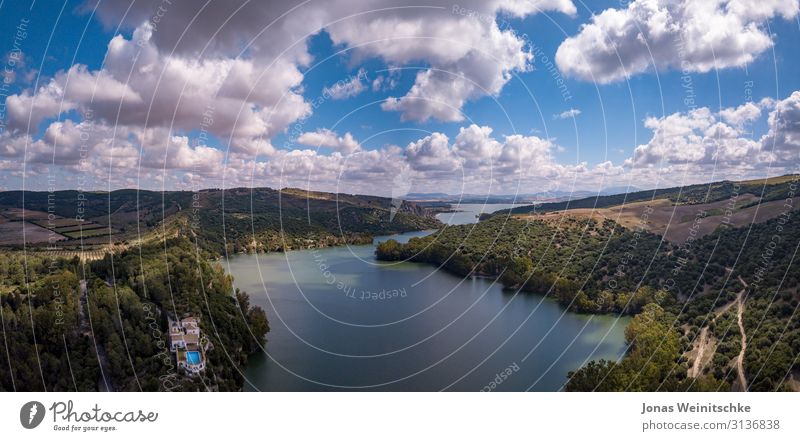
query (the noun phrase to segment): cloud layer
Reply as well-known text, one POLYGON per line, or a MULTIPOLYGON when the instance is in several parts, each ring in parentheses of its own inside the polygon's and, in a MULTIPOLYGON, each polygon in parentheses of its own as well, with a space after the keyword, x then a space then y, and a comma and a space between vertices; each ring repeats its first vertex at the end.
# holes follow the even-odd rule
MULTIPOLYGON (((769 167, 787 170, 797 164, 800 145, 800 91, 777 101, 767 100, 719 110, 704 108, 646 119, 644 126, 654 134, 623 163, 604 161, 592 168, 583 162, 559 163, 557 140, 517 134, 497 134, 489 125, 461 123, 456 133, 441 129, 401 146, 390 144, 367 150, 351 133, 300 124, 318 110, 304 80, 316 61, 308 46, 310 37, 326 32, 353 77, 321 86, 323 97, 343 101, 369 91, 391 94, 379 107, 397 120, 420 122, 464 122, 467 103, 497 97, 515 76, 530 69, 533 56, 524 38, 497 23, 498 17, 522 18, 539 13, 577 14, 570 0, 507 0, 448 2, 435 0, 422 6, 386 0, 278 1, 174 2, 113 0, 86 4, 110 31, 122 27, 108 42, 103 66, 95 70, 77 63, 6 99, 9 129, 0 133, 0 167, 4 176, 32 178, 60 172, 67 188, 87 177, 86 188, 270 185, 285 185, 389 195, 398 177, 411 192, 450 191, 509 193, 577 184, 582 189, 636 181, 639 187, 653 180, 653 170, 724 170, 734 177, 763 172, 769 167), (358 66, 366 60, 375 60, 390 69, 370 81, 358 66), (755 139, 748 132, 759 120, 770 126, 766 134, 755 139), (290 147, 273 147, 273 138, 292 137, 290 147), (294 137, 286 135, 291 126, 303 126, 294 137)), ((556 59, 562 72, 581 79, 611 82, 653 68, 701 72, 746 64, 774 44, 763 23, 771 19, 797 17, 798 1, 675 1, 635 0, 622 9, 609 9, 597 15, 559 47, 556 59)), ((582 111, 570 108, 552 116, 556 119, 576 118, 582 111)))
POLYGON ((747 103, 734 108, 725 108, 716 113, 705 107, 686 112, 679 112, 659 118, 648 118, 644 125, 653 131, 653 137, 646 143, 636 147, 633 156, 624 163, 634 169, 673 168, 701 170, 707 173, 715 172, 728 177, 741 177, 787 173, 796 173, 800 158, 800 91, 796 91, 780 101, 764 100, 758 103, 747 103), (762 137, 752 137, 752 125, 761 118, 764 112, 768 112, 767 121, 769 129, 762 137))
POLYGON ((798 0, 709 0, 705 1, 687 0, 633 0, 624 9, 608 9, 592 17, 591 22, 583 26, 578 34, 565 40, 559 47, 556 54, 557 65, 563 73, 583 80, 610 83, 652 69, 676 69, 688 72, 707 72, 714 69, 742 66, 749 63, 773 45, 773 40, 765 25, 767 20, 774 18, 792 19, 798 15, 798 0))
MULTIPOLYGON (((274 1, 179 2, 110 0, 101 2, 87 1, 79 9, 98 18, 108 30, 124 30, 109 40, 102 67, 94 70, 78 63, 38 82, 38 87, 7 97, 8 129, 0 139, 3 161, 24 159, 29 174, 49 165, 110 171, 115 167, 139 167, 136 178, 160 169, 164 177, 173 169, 195 176, 219 174, 205 168, 271 162, 304 162, 310 153, 277 151, 271 141, 285 132, 290 124, 306 119, 315 108, 304 96, 303 72, 314 61, 308 47, 310 37, 326 31, 344 57, 357 61, 373 57, 399 69, 407 69, 417 78, 410 89, 388 99, 382 108, 399 112, 402 120, 460 121, 466 101, 497 95, 514 73, 527 70, 531 56, 522 40, 510 30, 499 30, 494 18, 500 13, 518 18, 549 10, 575 14, 572 1, 467 0, 455 8, 451 2, 435 1, 422 6, 386 0, 274 1), (207 146, 212 137, 222 143, 222 152, 207 146), (190 139, 189 134, 201 130, 202 139, 190 139)), ((300 143, 333 149, 335 154, 352 155, 360 147, 350 134, 340 136, 321 130, 303 133, 300 143)), ((362 69, 354 78, 328 86, 325 96, 344 100, 368 89, 362 69)), ((396 74, 388 74, 371 87, 394 89, 397 83, 396 74)), ((252 171, 272 172, 275 167, 253 166, 252 171)))

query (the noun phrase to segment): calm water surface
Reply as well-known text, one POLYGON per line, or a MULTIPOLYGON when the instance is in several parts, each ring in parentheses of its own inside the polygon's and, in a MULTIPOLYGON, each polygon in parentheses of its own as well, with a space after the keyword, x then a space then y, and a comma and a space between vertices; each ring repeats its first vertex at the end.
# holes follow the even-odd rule
POLYGON ((476 223, 481 213, 491 213, 495 211, 521 206, 527 204, 459 204, 452 206, 453 212, 447 213, 440 213, 436 215, 437 219, 446 224, 453 225, 458 225, 476 223))
MULTIPOLYGON (((252 303, 263 306, 271 326, 265 353, 253 354, 247 365, 245 390, 278 391, 331 390, 480 390, 495 381, 497 391, 526 390, 553 391, 561 389, 569 372, 591 359, 615 358, 623 354, 625 318, 571 314, 542 296, 504 290, 490 279, 461 279, 429 265, 410 263, 384 263, 375 261, 373 245, 254 255, 236 255, 226 263, 237 287, 249 293, 252 303), (507 369, 512 373, 504 379, 497 375, 507 369)), ((431 232, 416 232, 392 237, 401 241, 431 232)), ((481 211, 496 210, 507 206, 487 206, 481 211)))

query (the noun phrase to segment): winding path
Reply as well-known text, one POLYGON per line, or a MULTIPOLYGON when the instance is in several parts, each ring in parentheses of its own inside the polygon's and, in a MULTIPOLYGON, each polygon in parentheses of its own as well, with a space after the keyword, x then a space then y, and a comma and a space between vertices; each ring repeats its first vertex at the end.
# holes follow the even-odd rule
POLYGON ((708 326, 706 326, 701 329, 699 336, 697 337, 698 345, 697 350, 697 354, 693 363, 692 367, 689 369, 688 376, 694 378, 698 377, 702 373, 702 369, 704 366, 703 360, 704 354, 708 345, 708 326))
MULTIPOLYGON (((737 308, 737 321, 741 337, 741 350, 736 358, 737 374, 737 379, 733 386, 742 391, 747 391, 748 387, 744 369, 744 359, 746 348, 747 338, 745 329, 743 323, 743 317, 745 306, 745 295, 749 285, 743 280, 741 276, 737 276, 739 281, 743 287, 741 291, 737 293, 736 299, 716 310, 712 319, 713 322, 735 305, 737 308)), ((708 325, 700 329, 700 333, 696 339, 696 355, 692 366, 686 374, 690 377, 698 377, 702 372, 704 365, 703 360, 708 344, 708 325)))
POLYGON ((79 313, 81 333, 86 336, 91 336, 94 343, 99 365, 101 377, 97 380, 98 390, 113 392, 115 388, 110 377, 110 371, 108 356, 104 346, 98 343, 94 335, 88 315, 88 288, 86 279, 80 279, 80 313, 79 313))
POLYGON ((736 300, 738 308, 737 319, 741 337, 741 349, 737 359, 738 380, 739 386, 742 391, 747 391, 748 387, 743 364, 746 348, 746 344, 747 340, 744 326, 743 325, 743 315, 745 306, 744 303, 745 301, 744 296, 747 290, 748 284, 743 280, 741 276, 737 278, 744 287, 737 295, 737 300, 736 300))

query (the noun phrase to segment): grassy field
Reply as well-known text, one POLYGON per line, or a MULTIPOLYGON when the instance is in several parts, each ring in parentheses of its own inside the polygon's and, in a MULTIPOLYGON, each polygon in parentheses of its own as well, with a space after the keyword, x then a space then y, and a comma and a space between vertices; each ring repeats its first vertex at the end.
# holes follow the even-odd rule
POLYGON ((14 221, 10 222, 0 223, 0 245, 21 245, 24 238, 28 244, 34 244, 47 243, 52 236, 55 240, 59 241, 67 239, 63 235, 53 232, 47 229, 29 222, 14 221))
POLYGON ((652 201, 637 202, 606 208, 591 209, 584 208, 565 210, 536 215, 519 215, 515 217, 545 220, 557 222, 564 217, 611 219, 628 228, 642 228, 649 232, 663 236, 667 240, 674 243, 683 243, 691 237, 700 237, 714 232, 721 224, 726 223, 734 227, 739 227, 754 223, 760 223, 778 216, 784 211, 783 200, 772 201, 754 205, 758 198, 750 194, 739 195, 736 200, 726 200, 703 204, 685 205, 677 205, 667 199, 659 199, 652 201), (732 203, 733 209, 729 207, 732 203))
POLYGON ((86 222, 82 224, 55 228, 54 229, 55 231, 61 233, 67 233, 72 232, 79 231, 83 230, 84 231, 101 228, 107 228, 107 226, 99 224, 92 222, 86 222))
POLYGON ((73 239, 97 237, 104 236, 109 237, 107 236, 116 234, 115 230, 110 230, 104 226, 99 226, 99 228, 78 230, 76 231, 63 232, 64 235, 68 237, 73 239))
POLYGON ((0 215, 10 220, 24 220, 28 221, 43 220, 47 220, 48 216, 48 213, 41 211, 32 210, 13 207, 9 208, 4 208, 0 209, 0 215))
POLYGON ((650 190, 644 190, 621 194, 592 196, 578 199, 556 202, 548 202, 532 205, 519 206, 514 208, 496 211, 493 215, 513 214, 518 215, 563 211, 563 210, 611 208, 625 204, 631 204, 637 202, 650 202, 661 199, 667 199, 678 205, 697 205, 729 200, 732 196, 750 194, 759 198, 752 201, 752 205, 762 202, 782 200, 792 193, 800 180, 800 175, 787 175, 770 178, 742 181, 720 181, 716 182, 650 190))
POLYGON ((45 219, 32 222, 45 228, 63 228, 84 225, 88 222, 84 221, 80 221, 73 218, 66 218, 58 217, 51 220, 45 219))
POLYGON ((783 175, 785 176, 780 176, 763 179, 758 179, 743 181, 739 181, 739 184, 744 185, 772 185, 785 183, 798 180, 796 175, 783 175))

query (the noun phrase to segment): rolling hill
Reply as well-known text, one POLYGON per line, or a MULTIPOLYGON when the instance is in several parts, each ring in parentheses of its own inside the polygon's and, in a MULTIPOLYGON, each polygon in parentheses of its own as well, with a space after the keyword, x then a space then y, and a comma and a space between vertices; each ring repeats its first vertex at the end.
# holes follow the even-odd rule
POLYGON ((55 243, 61 254, 77 251, 92 252, 98 249, 106 250, 183 234, 196 237, 201 245, 216 252, 269 251, 371 241, 373 236, 423 229, 436 228, 441 225, 430 213, 413 202, 404 202, 392 217, 391 199, 382 197, 305 191, 297 189, 234 188, 224 190, 212 189, 195 192, 173 191, 118 190, 110 192, 80 192, 72 190, 54 192, 12 191, 0 193, 0 232, 6 232, 0 245, 9 248, 43 249, 55 243))
POLYGON ((743 226, 753 223, 760 223, 779 216, 784 210, 784 201, 800 177, 795 174, 761 180, 741 181, 724 181, 706 184, 642 191, 606 196, 598 196, 570 201, 538 204, 497 211, 483 217, 502 216, 557 222, 564 217, 608 219, 630 229, 639 228, 662 237, 671 242, 679 244, 711 233, 721 226, 743 226))

